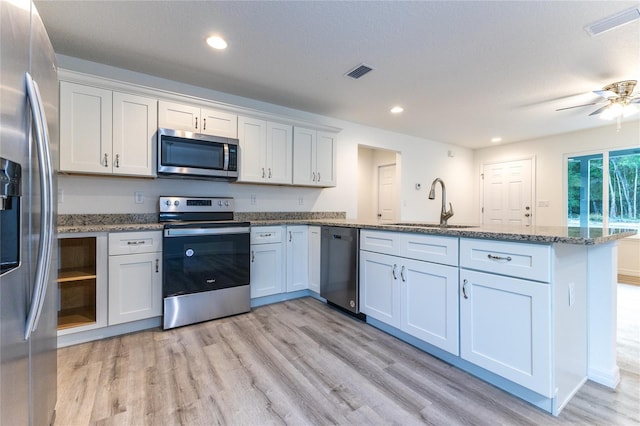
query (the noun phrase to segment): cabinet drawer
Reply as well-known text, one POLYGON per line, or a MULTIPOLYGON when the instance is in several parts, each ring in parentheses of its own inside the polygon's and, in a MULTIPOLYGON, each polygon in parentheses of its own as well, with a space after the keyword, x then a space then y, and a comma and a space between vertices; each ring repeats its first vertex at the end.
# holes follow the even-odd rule
POLYGON ((399 255, 400 247, 400 233, 394 232, 362 230, 360 234, 360 249, 363 250, 385 254, 395 255, 399 255))
POLYGON ((549 245, 541 245, 535 244, 469 239, 460 239, 460 267, 510 276, 545 282, 550 282, 551 256, 551 249, 549 245))
POLYGON ((251 227, 251 244, 259 244, 278 243, 283 242, 284 232, 284 228, 280 226, 264 226, 262 227, 251 227))
POLYGON ((159 252, 162 251, 162 231, 146 231, 144 232, 133 232, 111 233, 109 235, 109 255, 120 255, 159 252))
POLYGON ((410 233, 404 233, 400 235, 401 239, 400 246, 401 252, 401 256, 413 259, 454 266, 458 266, 458 238, 410 233))
POLYGON ((458 265, 458 238, 411 233, 397 232, 375 231, 365 230, 361 232, 360 245, 360 249, 363 250, 418 260, 456 266, 458 265))

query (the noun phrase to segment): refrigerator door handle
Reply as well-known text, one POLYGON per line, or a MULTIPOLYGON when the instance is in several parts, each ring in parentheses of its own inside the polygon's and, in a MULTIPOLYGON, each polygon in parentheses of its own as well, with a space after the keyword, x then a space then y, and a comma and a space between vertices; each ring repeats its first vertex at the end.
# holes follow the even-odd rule
POLYGON ((29 339, 31 333, 37 329, 37 325, 41 314, 45 298, 51 263, 53 236, 53 180, 46 118, 37 83, 31 78, 30 74, 26 73, 27 94, 33 119, 39 164, 41 193, 41 216, 40 221, 41 235, 36 268, 35 283, 25 331, 25 340, 29 339))

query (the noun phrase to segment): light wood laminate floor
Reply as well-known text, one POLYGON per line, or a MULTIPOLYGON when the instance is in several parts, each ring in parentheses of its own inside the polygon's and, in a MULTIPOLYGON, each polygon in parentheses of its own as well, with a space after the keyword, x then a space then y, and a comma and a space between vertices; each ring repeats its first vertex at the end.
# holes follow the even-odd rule
POLYGON ((615 391, 591 382, 584 385, 558 418, 552 416, 490 385, 372 327, 344 315, 310 297, 253 309, 251 313, 167 331, 152 330, 70 347, 59 350, 58 400, 56 425, 260 425, 282 424, 297 425, 315 424, 370 425, 392 424, 475 425, 553 425, 560 424, 627 425, 640 424, 640 287, 621 285, 619 292, 618 359, 622 375, 621 383, 615 391))

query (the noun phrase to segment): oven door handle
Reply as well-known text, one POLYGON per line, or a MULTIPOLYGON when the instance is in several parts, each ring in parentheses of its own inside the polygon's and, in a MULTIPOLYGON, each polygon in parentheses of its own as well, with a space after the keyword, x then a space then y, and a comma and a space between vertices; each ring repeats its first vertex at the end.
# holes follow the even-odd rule
POLYGON ((234 234, 240 234, 249 233, 250 229, 246 227, 227 227, 223 228, 172 228, 164 230, 164 236, 167 237, 194 236, 219 235, 234 234))

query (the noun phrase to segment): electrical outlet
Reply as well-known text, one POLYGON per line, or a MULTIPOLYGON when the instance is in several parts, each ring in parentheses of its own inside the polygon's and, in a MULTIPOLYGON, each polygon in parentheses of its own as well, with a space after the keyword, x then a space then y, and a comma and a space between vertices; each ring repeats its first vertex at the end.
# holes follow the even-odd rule
POLYGON ((57 200, 59 204, 63 203, 64 201, 64 190, 62 189, 58 189, 57 200))
POLYGON ((256 205, 257 203, 257 199, 256 194, 251 194, 250 197, 250 204, 252 205, 256 205))
POLYGON ((549 201, 545 200, 539 200, 538 203, 538 207, 549 207, 549 201))
POLYGON ((137 190, 134 194, 135 203, 138 204, 143 204, 144 202, 144 196, 142 192, 137 192, 137 190))
POLYGON ((298 205, 303 205, 304 203, 304 198, 303 196, 299 196, 298 199, 298 205))

